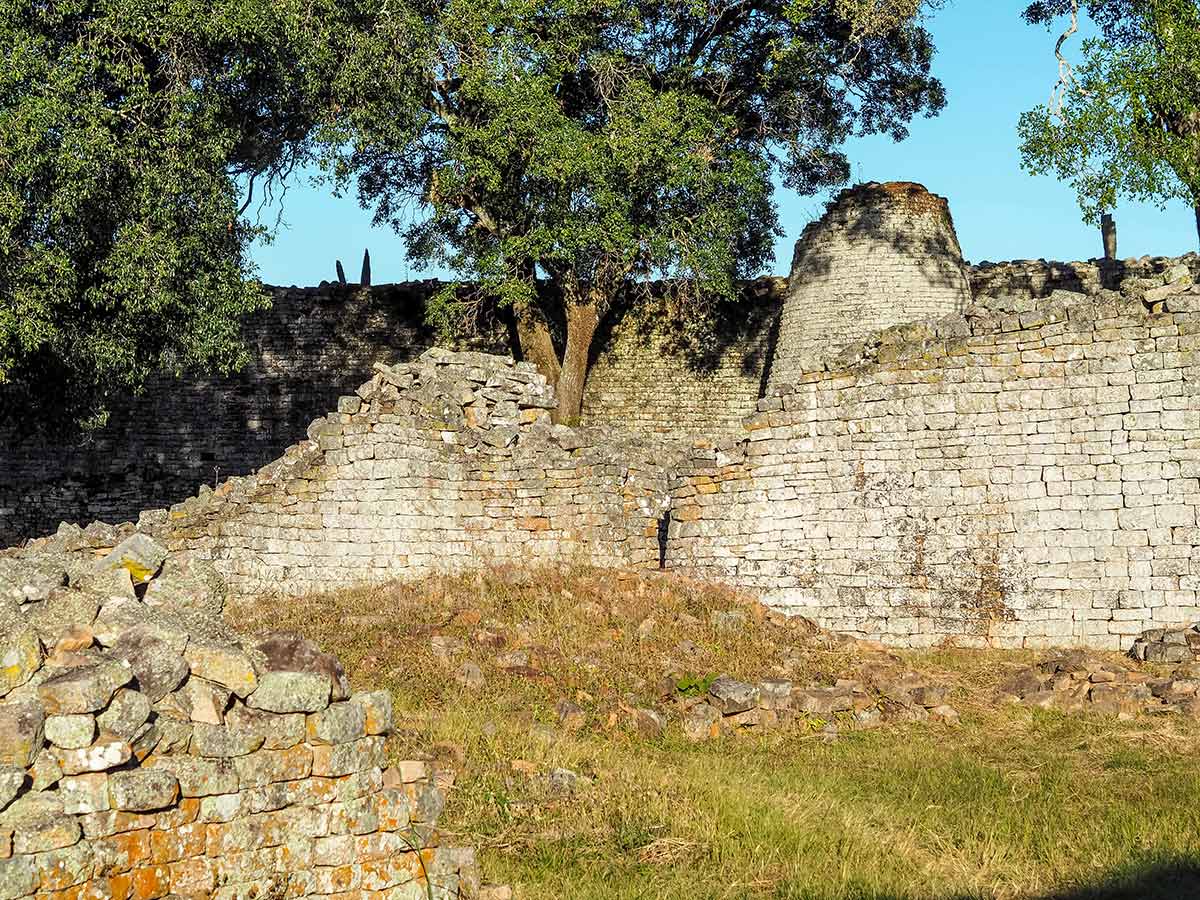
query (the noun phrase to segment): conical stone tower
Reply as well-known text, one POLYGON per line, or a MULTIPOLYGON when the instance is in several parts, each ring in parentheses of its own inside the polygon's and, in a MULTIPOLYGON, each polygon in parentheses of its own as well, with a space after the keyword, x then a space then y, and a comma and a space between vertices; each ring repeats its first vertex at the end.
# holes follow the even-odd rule
POLYGON ((808 226, 797 242, 768 385, 772 389, 792 382, 818 360, 885 327, 962 312, 972 297, 965 266, 946 198, 929 193, 922 185, 904 182, 862 184, 844 191, 831 203, 825 216, 808 226))

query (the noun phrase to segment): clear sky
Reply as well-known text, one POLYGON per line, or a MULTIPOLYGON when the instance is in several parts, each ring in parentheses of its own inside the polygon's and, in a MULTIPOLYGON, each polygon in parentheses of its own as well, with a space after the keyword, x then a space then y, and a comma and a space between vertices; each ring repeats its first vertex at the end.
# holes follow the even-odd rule
MULTIPOLYGON (((1015 125, 1021 112, 1046 100, 1057 73, 1052 50, 1057 36, 1020 20, 1022 0, 954 0, 931 20, 938 53, 934 68, 947 87, 949 103, 938 118, 913 122, 910 139, 898 144, 881 137, 854 140, 847 146, 855 181, 914 180, 949 198, 964 254, 972 262, 1044 257, 1062 260, 1087 259, 1101 254, 1099 231, 1082 224, 1073 191, 1051 178, 1033 178, 1020 169, 1015 125)), ((272 244, 255 249, 261 277, 268 283, 311 285, 335 277, 334 259, 342 259, 349 280, 357 280, 364 246, 371 248, 374 283, 429 277, 442 273, 415 270, 406 260, 400 240, 389 229, 372 229, 370 213, 361 209, 353 197, 335 198, 297 175, 282 203, 283 225, 272 244)), ((1197 248, 1194 214, 1181 202, 1164 210, 1129 203, 1116 209, 1120 256, 1178 255, 1197 248)), ((806 223, 821 213, 825 197, 802 197, 781 189, 777 193, 785 235, 777 245, 774 272, 786 274, 793 244, 806 223)), ((1067 48, 1078 50, 1078 36, 1067 48)))

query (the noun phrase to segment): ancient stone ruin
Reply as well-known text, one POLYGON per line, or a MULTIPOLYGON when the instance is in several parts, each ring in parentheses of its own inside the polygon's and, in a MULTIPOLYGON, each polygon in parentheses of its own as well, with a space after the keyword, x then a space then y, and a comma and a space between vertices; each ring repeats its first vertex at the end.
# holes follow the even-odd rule
MULTIPOLYGON (((725 418, 750 397, 755 412, 733 425, 657 430, 648 420, 675 421, 682 380, 648 364, 648 380, 668 385, 656 395, 635 389, 636 352, 596 383, 625 386, 603 396, 652 410, 626 429, 585 415, 582 429, 549 425, 552 392, 530 365, 478 351, 405 348, 344 386, 340 399, 252 474, 218 478, 194 495, 141 515, 137 527, 171 549, 214 561, 236 593, 293 593, 521 559, 675 571, 748 589, 778 609, 807 616, 826 628, 913 647, 951 640, 967 646, 1129 648, 1143 630, 1180 628, 1200 619, 1200 401, 1197 397, 1200 258, 985 264, 964 270, 945 202, 914 185, 868 185, 845 193, 800 241, 772 355, 754 340, 762 367, 719 382, 741 397, 720 407, 725 418), (872 324, 854 339, 830 325, 820 354, 792 327, 818 303, 818 293, 840 310, 838 320, 872 324), (878 293, 870 315, 854 313, 853 278, 868 274, 878 293)), ((18 460, 47 460, 46 449, 18 446, 18 460)), ((383 350, 367 340, 350 359, 365 360, 383 350)), ((37 555, 37 540, 19 553, 37 555)))
POLYGON ((770 388, 785 384, 811 366, 819 357, 889 326, 962 313, 971 300, 971 289, 947 201, 912 183, 870 183, 845 190, 834 199, 825 215, 807 227, 796 245, 788 288, 779 321, 777 347, 770 373, 770 388))
POLYGON ((441 846, 435 828, 444 798, 425 762, 390 762, 384 744, 392 726, 391 696, 385 692, 353 692, 339 661, 296 634, 238 635, 219 617, 224 592, 211 567, 197 558, 169 553, 144 534, 131 533, 114 548, 107 546, 122 533, 95 526, 40 545, 36 558, 0 560, 0 898, 88 898, 357 896, 422 900, 469 895, 479 886, 472 852, 441 846))

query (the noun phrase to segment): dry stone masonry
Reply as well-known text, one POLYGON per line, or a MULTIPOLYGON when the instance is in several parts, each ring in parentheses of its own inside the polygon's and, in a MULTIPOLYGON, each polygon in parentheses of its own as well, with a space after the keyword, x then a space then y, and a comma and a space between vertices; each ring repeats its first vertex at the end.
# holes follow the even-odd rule
POLYGON ((389 763, 385 742, 393 724, 389 693, 354 693, 338 660, 296 634, 278 633, 252 638, 236 634, 219 618, 222 590, 210 567, 187 555, 171 554, 143 534, 132 534, 106 554, 93 552, 121 534, 95 525, 87 531, 69 529, 16 555, 0 556, 0 899, 117 898, 369 897, 420 900, 469 896, 479 885, 472 852, 440 846, 435 827, 444 799, 423 762, 389 763))
MULTIPOLYGON (((139 518, 138 528, 174 553, 145 594, 204 596, 200 570, 210 561, 240 594, 305 592, 520 560, 673 570, 750 589, 781 610, 805 614, 826 628, 914 647, 952 640, 968 645, 1128 649, 1146 629, 1174 631, 1200 619, 1200 420, 1198 256, 1065 264, 1036 261, 981 265, 967 274, 945 202, 914 184, 873 184, 846 191, 801 239, 776 332, 770 326, 780 291, 768 282, 750 286, 758 319, 715 353, 712 380, 698 387, 661 351, 672 343, 670 327, 641 329, 632 318, 603 337, 581 429, 549 424, 553 393, 530 365, 478 351, 414 350, 419 338, 388 355, 368 338, 347 359, 375 363, 373 379, 329 404, 336 407, 266 465, 139 518), (732 426, 753 396, 754 414, 732 426), (627 429, 595 413, 607 407, 627 429)), ((26 493, 23 466, 56 465, 18 442, 18 473, 0 486, 0 516, 24 529, 30 509, 60 510, 77 486, 53 477, 26 493)), ((296 325, 290 348, 315 340, 318 329, 296 325)), ((336 294, 367 315, 373 295, 336 294)), ((339 287, 305 297, 320 309, 339 287)), ((153 416, 146 427, 148 453, 158 449, 153 416)))
POLYGON ((784 278, 762 278, 747 285, 736 309, 727 311, 714 337, 704 341, 701 346, 677 347, 678 337, 667 326, 673 318, 659 305, 637 315, 619 316, 608 332, 598 336, 599 351, 588 372, 581 422, 585 426, 614 427, 631 434, 689 441, 697 435, 715 438, 738 432, 743 419, 752 412, 764 386, 774 347, 774 331, 786 286, 784 278))
POLYGON ((375 377, 338 402, 338 411, 309 425, 307 438, 253 476, 233 479, 169 510, 144 514, 138 524, 174 549, 194 551, 218 562, 231 587, 241 593, 320 591, 351 582, 381 581, 510 561, 585 561, 605 566, 658 567, 661 523, 669 505, 669 477, 681 454, 620 439, 605 429, 573 429, 548 422, 554 394, 532 365, 497 356, 434 349, 412 364, 377 365, 375 377))
POLYGON ((888 326, 962 312, 971 299, 967 273, 946 200, 913 183, 872 183, 845 190, 833 201, 824 217, 808 226, 796 245, 788 289, 780 320, 778 344, 769 379, 771 388, 790 381, 798 372, 810 367, 814 358, 888 326))
POLYGON ((675 569, 755 590, 772 605, 809 616, 825 627, 917 647, 952 638, 969 645, 1127 648, 1144 628, 1175 626, 1200 619, 1200 533, 1197 529, 1200 481, 1200 298, 1180 272, 1160 276, 1153 303, 1111 292, 1059 302, 1059 295, 1022 314, 997 315, 975 306, 962 316, 890 328, 797 376, 761 402, 744 438, 695 454, 692 472, 674 492, 666 560, 675 569))

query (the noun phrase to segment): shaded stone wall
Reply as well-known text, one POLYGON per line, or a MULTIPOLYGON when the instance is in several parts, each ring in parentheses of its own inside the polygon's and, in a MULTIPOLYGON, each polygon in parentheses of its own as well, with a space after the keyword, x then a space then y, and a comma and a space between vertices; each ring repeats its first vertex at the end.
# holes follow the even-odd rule
MULTIPOLYGON (((249 319, 245 329, 252 360, 242 371, 228 378, 153 381, 142 397, 113 409, 108 426, 80 441, 43 440, 31 435, 23 423, 0 425, 0 547, 53 531, 60 522, 132 521, 142 509, 172 504, 194 494, 199 486, 254 472, 303 438, 309 422, 335 406, 338 397, 353 391, 374 362, 409 362, 434 343, 434 336, 423 323, 426 300, 439 286, 435 281, 374 287, 370 292, 336 286, 276 289, 272 308, 249 319)), ((737 428, 758 398, 777 299, 775 280, 765 279, 751 285, 752 302, 747 315, 730 321, 727 333, 693 356, 662 348, 662 334, 646 337, 636 324, 601 337, 607 343, 588 382, 584 398, 583 423, 633 434, 684 440, 697 433, 721 434, 737 428)), ((492 325, 468 347, 507 353, 507 333, 492 325)))
POLYGON ((416 363, 376 368, 377 376, 338 402, 338 411, 309 425, 307 438, 253 476, 231 480, 167 511, 143 514, 138 527, 156 534, 174 549, 189 549, 216 561, 234 591, 243 592, 299 592, 511 562, 585 562, 603 566, 658 567, 660 556, 660 523, 669 502, 669 472, 680 456, 665 449, 624 442, 607 429, 574 429, 548 424, 553 393, 530 364, 482 354, 429 350, 416 363))
POLYGON ((153 381, 143 396, 113 409, 108 426, 84 439, 67 442, 34 438, 20 423, 0 425, 0 546, 53 531, 61 521, 76 522, 133 520, 142 509, 169 504, 195 493, 200 484, 214 485, 228 476, 246 474, 273 460, 300 437, 311 420, 336 404, 337 397, 353 389, 374 362, 412 359, 432 343, 432 336, 422 324, 425 300, 437 286, 432 282, 374 288, 370 293, 337 287, 277 289, 273 306, 247 321, 246 332, 251 358, 244 370, 228 378, 153 381))
POLYGON ((668 328, 667 312, 658 306, 634 316, 619 318, 615 326, 597 336, 597 353, 587 376, 581 421, 585 425, 616 427, 627 433, 677 438, 688 436, 716 437, 740 431, 742 419, 753 412, 764 385, 773 349, 774 333, 786 284, 783 278, 763 278, 748 284, 742 303, 724 312, 716 335, 688 348, 676 346, 685 342, 668 328))
POLYGON ((786 384, 811 366, 812 359, 890 325, 962 312, 972 297, 947 201, 912 183, 870 183, 841 192, 821 219, 809 225, 798 240, 779 326, 779 337, 769 379, 771 388, 786 384))
POLYGON ((800 375, 793 390, 763 400, 743 439, 697 455, 692 472, 675 492, 667 550, 670 568, 755 590, 771 605, 810 616, 825 626, 916 647, 956 636, 963 643, 1007 646, 1084 645, 1112 649, 1128 647, 1141 630, 1200 619, 1200 295, 1175 288, 1156 315, 1140 301, 1111 294, 1095 299, 1081 296, 1017 315, 978 314, 892 328, 856 347, 861 358, 800 375))

